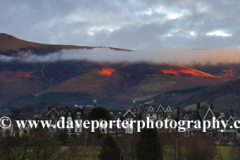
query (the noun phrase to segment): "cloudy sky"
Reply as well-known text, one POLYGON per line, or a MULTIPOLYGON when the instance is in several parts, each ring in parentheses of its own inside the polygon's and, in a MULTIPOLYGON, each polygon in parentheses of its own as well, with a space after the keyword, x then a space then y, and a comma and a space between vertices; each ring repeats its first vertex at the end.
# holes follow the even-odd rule
POLYGON ((0 2, 0 32, 7 33, 22 39, 43 43, 83 45, 94 46, 107 46, 131 49, 145 49, 167 47, 180 47, 196 49, 225 48, 240 49, 240 1, 236 0, 141 0, 62 0, 43 0, 39 1, 27 0, 7 0, 0 2))

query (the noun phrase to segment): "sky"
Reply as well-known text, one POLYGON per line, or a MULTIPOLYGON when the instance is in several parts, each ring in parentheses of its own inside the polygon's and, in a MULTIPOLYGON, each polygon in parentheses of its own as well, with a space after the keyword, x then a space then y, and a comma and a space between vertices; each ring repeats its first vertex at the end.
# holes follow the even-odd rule
POLYGON ((22 39, 41 43, 60 44, 68 44, 84 46, 105 46, 123 48, 136 50, 153 49, 164 47, 176 48, 179 47, 194 49, 217 49, 221 48, 232 49, 240 49, 240 1, 238 0, 143 0, 43 0, 39 1, 27 0, 6 0, 0 2, 0 33, 6 33, 22 39))

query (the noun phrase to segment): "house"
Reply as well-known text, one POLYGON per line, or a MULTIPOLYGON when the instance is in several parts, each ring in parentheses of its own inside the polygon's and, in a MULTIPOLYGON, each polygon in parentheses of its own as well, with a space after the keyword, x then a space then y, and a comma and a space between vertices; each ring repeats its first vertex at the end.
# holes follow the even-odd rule
POLYGON ((1 128, 1 133, 3 136, 7 136, 8 133, 10 136, 14 136, 19 135, 17 136, 22 137, 24 135, 29 135, 31 129, 29 125, 30 124, 26 124, 24 128, 23 127, 19 128, 16 122, 16 120, 22 120, 24 121, 33 120, 27 117, 23 114, 15 117, 14 115, 11 119, 11 124, 9 128, 5 129, 1 128))
MULTIPOLYGON (((138 116, 138 120, 144 120, 146 123, 146 118, 149 117, 149 119, 153 121, 169 119, 169 124, 171 120, 175 120, 175 114, 170 104, 171 103, 166 104, 148 103, 142 103, 139 107, 137 115, 138 116)), ((164 125, 161 129, 158 130, 161 132, 171 132, 171 128, 165 129, 164 125)))
POLYGON ((48 132, 55 132, 61 130, 65 132, 70 136, 68 137, 72 136, 76 137, 84 133, 84 129, 82 125, 82 123, 85 119, 85 108, 84 106, 80 106, 70 107, 66 106, 65 108, 56 107, 52 107, 51 109, 50 105, 48 108, 47 119, 52 121, 50 128, 47 129, 48 132), (70 120, 73 122, 73 128, 61 129, 60 127, 59 129, 55 126, 58 124, 56 124, 59 120, 63 120, 63 116, 65 119, 65 126, 67 126, 67 121, 70 120), (76 124, 75 125, 76 120, 79 124, 81 124, 78 128, 76 124))
POLYGON ((112 134, 118 134, 118 135, 123 133, 130 134, 134 134, 132 133, 136 132, 136 122, 133 126, 133 128, 129 125, 128 124, 127 128, 123 128, 121 125, 120 128, 117 128, 117 122, 116 122, 119 118, 120 122, 126 120, 130 123, 132 121, 137 120, 137 106, 135 101, 133 101, 133 103, 130 109, 128 110, 108 110, 111 116, 113 121, 115 121, 115 123, 113 123, 113 127, 111 128, 104 128, 99 127, 99 129, 101 132, 102 133, 107 134, 107 129, 108 129, 109 133, 112 134))
POLYGON ((227 139, 229 140, 238 139, 238 130, 236 129, 234 129, 233 124, 236 119, 237 121, 237 116, 233 114, 233 109, 229 109, 231 110, 228 112, 215 112, 216 119, 220 121, 222 120, 226 122, 227 122, 227 127, 224 129, 222 125, 220 125, 220 129, 217 129, 216 132, 216 137, 218 137, 220 139, 227 139))
POLYGON ((210 102, 209 107, 202 107, 200 106, 200 102, 198 102, 197 105, 197 109, 195 110, 184 111, 180 111, 180 107, 177 108, 177 116, 178 120, 192 120, 194 121, 199 120, 201 123, 201 128, 194 128, 192 123, 189 128, 186 123, 185 129, 184 136, 188 137, 189 136, 193 136, 198 135, 202 133, 205 134, 206 134, 206 136, 217 138, 232 139, 237 138, 237 130, 232 128, 234 120, 236 120, 237 117, 233 115, 233 111, 234 110, 230 109, 230 112, 214 112, 213 103, 211 103, 210 102), (213 117, 217 120, 223 120, 227 123, 227 127, 223 131, 223 126, 220 125, 221 128, 219 129, 214 129, 210 127, 211 128, 206 129, 206 132, 204 133, 202 129, 203 127, 203 120, 207 120, 211 122, 213 117))

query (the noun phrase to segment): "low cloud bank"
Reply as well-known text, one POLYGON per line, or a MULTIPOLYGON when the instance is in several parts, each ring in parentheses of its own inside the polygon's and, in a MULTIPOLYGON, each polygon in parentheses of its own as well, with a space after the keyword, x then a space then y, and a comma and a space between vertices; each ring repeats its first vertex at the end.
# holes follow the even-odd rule
POLYGON ((161 63, 166 63, 189 64, 199 63, 204 64, 209 63, 213 64, 222 63, 236 63, 240 62, 240 50, 228 49, 219 49, 203 50, 197 49, 175 48, 163 48, 147 50, 125 51, 119 51, 113 50, 106 48, 98 48, 94 49, 63 50, 59 52, 51 53, 44 55, 38 55, 34 54, 30 55, 27 51, 25 56, 21 57, 12 57, 0 55, 0 61, 10 62, 13 61, 21 61, 26 63, 45 62, 51 62, 71 60, 86 60, 94 62, 102 63, 107 62, 113 63, 124 62, 134 63, 138 62, 161 63))

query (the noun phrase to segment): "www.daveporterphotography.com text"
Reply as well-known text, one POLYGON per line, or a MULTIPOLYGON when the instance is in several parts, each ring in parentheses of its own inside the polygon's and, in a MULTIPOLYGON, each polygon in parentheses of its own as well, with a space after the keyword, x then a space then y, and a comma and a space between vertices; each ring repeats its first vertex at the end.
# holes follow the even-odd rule
POLYGON ((31 128, 36 128, 39 126, 50 128, 50 127, 54 128, 63 129, 70 129, 79 128, 90 129, 92 133, 93 132, 100 128, 104 129, 107 128, 111 129, 114 127, 119 128, 117 129, 124 128, 124 129, 131 128, 131 129, 136 128, 136 132, 141 132, 141 129, 146 128, 150 129, 153 128, 161 129, 162 128, 169 129, 167 128, 175 129, 179 132, 185 132, 187 128, 188 129, 192 128, 193 129, 202 129, 202 132, 206 132, 209 129, 219 129, 222 133, 228 126, 232 129, 234 128, 239 130, 240 126, 240 120, 237 120, 232 123, 230 123, 227 121, 222 120, 218 120, 214 117, 210 120, 202 120, 204 121, 196 120, 178 120, 180 121, 166 119, 164 120, 160 120, 154 121, 149 119, 149 117, 146 118, 146 121, 142 120, 130 120, 132 121, 125 120, 121 121, 120 119, 106 121, 108 120, 74 120, 76 121, 69 120, 65 120, 64 116, 60 120, 55 123, 52 123, 52 120, 16 120, 16 125, 17 123, 18 128, 24 128, 29 126, 31 128))

